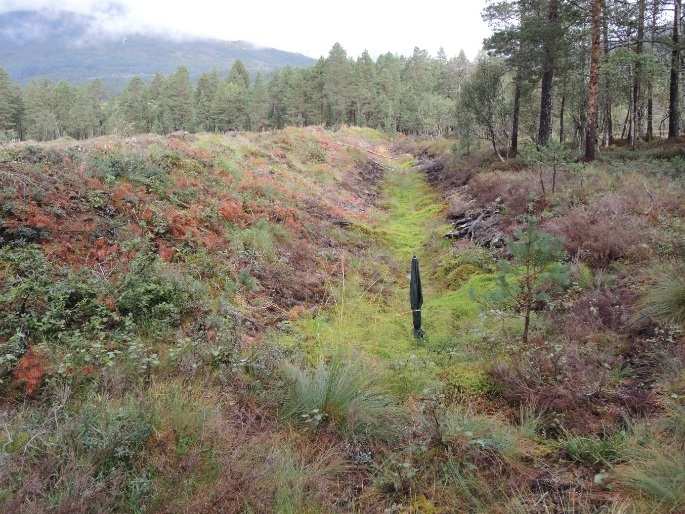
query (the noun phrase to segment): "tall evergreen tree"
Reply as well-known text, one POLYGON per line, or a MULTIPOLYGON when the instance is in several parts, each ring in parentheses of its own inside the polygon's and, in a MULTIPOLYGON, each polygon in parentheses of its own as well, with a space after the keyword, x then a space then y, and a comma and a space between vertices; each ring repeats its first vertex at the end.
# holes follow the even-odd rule
POLYGON ((230 70, 229 69, 228 81, 242 87, 246 89, 250 87, 250 77, 248 72, 241 60, 237 59, 233 64, 230 70))
POLYGON ((542 65, 543 71, 541 85, 538 143, 543 146, 547 144, 551 136, 552 128, 553 88, 558 45, 561 34, 559 23, 559 0, 547 0, 547 23, 544 29, 543 42, 544 55, 542 65))
POLYGON ((335 126, 348 122, 348 116, 351 104, 350 93, 350 84, 349 80, 351 75, 352 67, 348 59, 346 52, 339 43, 335 43, 329 53, 324 66, 324 80, 323 91, 326 108, 326 124, 335 126))
POLYGON ((680 34, 681 14, 682 0, 673 0, 674 8, 672 35, 672 50, 670 76, 669 118, 669 130, 668 135, 669 139, 678 137, 680 133, 680 77, 681 63, 680 34))
POLYGON ((601 43, 600 45, 601 34, 602 0, 592 0, 591 54, 590 75, 588 87, 587 118, 585 141, 585 160, 589 162, 595 159, 597 133, 597 106, 599 82, 599 70, 601 55, 601 43))
POLYGON ((22 104, 21 93, 17 86, 13 84, 9 76, 5 70, 0 67, 0 132, 5 132, 8 136, 15 137, 20 134, 20 122, 22 111, 22 104))
POLYGON ((166 82, 163 94, 163 124, 166 133, 179 130, 188 130, 192 129, 193 117, 193 93, 189 75, 188 69, 184 67, 179 67, 175 73, 171 75, 166 82))
POLYGON ((198 130, 207 131, 211 131, 215 129, 212 121, 212 110, 215 97, 216 96, 220 81, 218 73, 215 71, 201 75, 197 83, 194 94, 195 116, 195 126, 198 130))

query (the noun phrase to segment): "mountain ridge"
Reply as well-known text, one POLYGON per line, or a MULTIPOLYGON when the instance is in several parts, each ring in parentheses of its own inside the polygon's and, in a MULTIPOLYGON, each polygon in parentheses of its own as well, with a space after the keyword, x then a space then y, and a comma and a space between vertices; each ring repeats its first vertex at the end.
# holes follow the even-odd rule
POLYGON ((101 78, 111 89, 118 90, 135 75, 148 80, 156 73, 170 74, 180 66, 187 66, 193 79, 206 72, 215 69, 221 72, 227 71, 235 60, 240 59, 251 74, 268 73, 285 66, 302 67, 313 64, 315 60, 302 54, 257 46, 245 41, 227 41, 203 37, 144 34, 136 32, 103 34, 100 30, 96 35, 92 29, 96 20, 88 16, 66 11, 42 12, 24 10, 0 13, 0 65, 17 81, 24 84, 34 79, 65 80, 78 83, 101 78))

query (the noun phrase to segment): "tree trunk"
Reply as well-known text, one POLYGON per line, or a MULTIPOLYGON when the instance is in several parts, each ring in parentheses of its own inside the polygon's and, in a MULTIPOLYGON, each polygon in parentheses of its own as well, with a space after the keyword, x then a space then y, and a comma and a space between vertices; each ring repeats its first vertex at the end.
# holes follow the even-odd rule
POLYGON ((565 112, 566 96, 565 91, 562 95, 561 100, 559 116, 560 117, 559 130, 559 138, 560 144, 564 145, 565 139, 565 129, 564 122, 565 112))
POLYGON ((632 107, 633 106, 629 105, 627 111, 626 117, 624 121, 622 130, 621 135, 621 140, 625 139, 626 135, 626 131, 629 123, 632 118, 631 119, 632 110, 631 112, 632 107))
POLYGON ((493 150, 500 161, 504 162, 505 160, 501 154, 497 146, 497 139, 496 132, 493 126, 489 125, 487 128, 489 137, 493 150))
POLYGON ((557 31, 553 29, 557 26, 559 17, 558 10, 558 0, 549 0, 548 11, 548 29, 551 33, 546 35, 544 43, 544 51, 543 72, 541 84, 541 96, 538 141, 539 145, 544 146, 548 143, 551 135, 552 125, 552 103, 553 85, 555 68, 556 46, 557 31))
POLYGON ((646 141, 652 141, 654 136, 653 135, 653 86, 651 78, 647 86, 647 93, 648 97, 647 102, 647 118, 646 141))
POLYGON ((641 56, 642 52, 644 35, 645 13, 645 0, 639 0, 638 7, 638 22, 637 37, 635 49, 636 58, 633 81, 633 89, 632 93, 633 101, 633 117, 631 137, 631 145, 634 149, 641 133, 640 105, 639 105, 642 74, 641 56))
POLYGON ((518 153, 518 142, 519 124, 520 104, 522 75, 520 69, 519 69, 516 76, 514 94, 514 101, 512 117, 512 129, 510 153, 511 157, 516 157, 518 153))
POLYGON ((669 113, 669 139, 675 138, 679 136, 680 124, 680 100, 679 96, 680 54, 680 44, 679 31, 681 7, 681 0, 674 0, 674 16, 672 38, 672 55, 670 75, 670 90, 669 113))
MULTIPOLYGON (((605 145, 609 146, 614 144, 612 106, 612 93, 611 93, 609 81, 605 78, 604 87, 604 97, 605 103, 604 108, 605 124, 604 122, 605 136, 605 145)), ((603 0, 604 14, 602 18, 603 22, 603 36, 604 52, 605 56, 608 56, 610 50, 609 45, 608 20, 608 11, 606 7, 606 0, 603 0)))
MULTIPOLYGON (((647 126, 646 137, 647 141, 652 141, 654 137, 653 120, 654 115, 653 94, 654 86, 652 74, 650 74, 647 86, 647 126)), ((657 20, 660 5, 660 0, 654 0, 652 6, 650 36, 650 50, 653 54, 656 40, 657 20)))
POLYGON ((601 54, 601 48, 600 44, 601 30, 602 0, 592 0, 592 37, 591 56, 590 75, 588 89, 587 115, 585 141, 585 160, 588 162, 595 160, 596 156, 597 109, 599 70, 601 54))

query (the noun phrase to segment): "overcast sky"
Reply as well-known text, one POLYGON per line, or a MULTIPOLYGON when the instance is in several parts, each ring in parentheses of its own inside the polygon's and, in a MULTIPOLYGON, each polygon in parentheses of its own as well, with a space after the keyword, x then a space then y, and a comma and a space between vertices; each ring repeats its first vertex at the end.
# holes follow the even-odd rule
POLYGON ((231 40, 245 40, 258 45, 299 52, 314 57, 326 54, 334 42, 339 41, 350 55, 357 56, 366 48, 374 56, 389 51, 407 55, 416 45, 434 54, 443 46, 449 56, 456 55, 463 48, 471 59, 476 55, 488 31, 479 14, 486 0, 338 0, 334 1, 316 0, 125 0, 117 1, 79 0, 0 0, 0 12, 19 9, 63 9, 96 15, 103 25, 121 30, 166 31, 231 40))

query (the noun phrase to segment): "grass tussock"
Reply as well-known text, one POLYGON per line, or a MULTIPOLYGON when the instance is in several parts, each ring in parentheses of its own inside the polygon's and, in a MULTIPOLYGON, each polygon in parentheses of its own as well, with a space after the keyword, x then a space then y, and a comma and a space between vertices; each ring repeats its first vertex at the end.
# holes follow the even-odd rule
POLYGON ((399 432, 401 428, 401 417, 399 409, 374 376, 373 368, 339 358, 334 358, 330 363, 320 362, 314 369, 302 369, 286 362, 282 368, 284 376, 290 385, 284 409, 284 416, 315 429, 321 426, 331 425, 346 435, 374 438, 387 438, 399 432))
POLYGON ((650 319, 655 321, 682 327, 685 327, 685 267, 671 266, 664 270, 657 272, 657 276, 653 283, 647 286, 646 292, 638 306, 638 319, 650 319))

